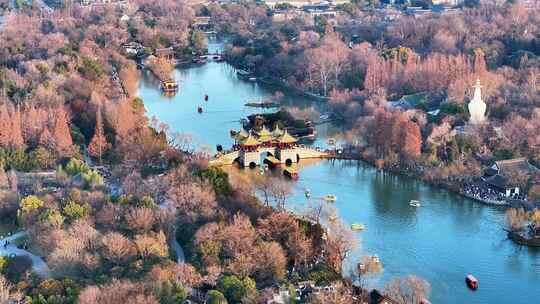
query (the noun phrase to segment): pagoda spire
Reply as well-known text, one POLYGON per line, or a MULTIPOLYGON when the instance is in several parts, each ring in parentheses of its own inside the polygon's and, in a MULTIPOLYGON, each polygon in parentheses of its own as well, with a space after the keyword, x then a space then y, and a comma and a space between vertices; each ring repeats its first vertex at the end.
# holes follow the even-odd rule
POLYGON ((473 86, 474 90, 473 98, 468 105, 470 116, 469 122, 472 124, 482 124, 485 120, 486 105, 482 99, 482 94, 481 89, 482 87, 480 83, 480 79, 477 79, 475 86, 473 86))

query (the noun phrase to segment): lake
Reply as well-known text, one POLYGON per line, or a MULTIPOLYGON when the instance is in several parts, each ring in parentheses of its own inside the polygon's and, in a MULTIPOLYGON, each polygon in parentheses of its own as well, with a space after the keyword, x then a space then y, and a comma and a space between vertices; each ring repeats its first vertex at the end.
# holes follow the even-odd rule
MULTIPOLYGON (((329 194, 336 194, 337 200, 334 204, 340 217, 347 223, 363 223, 367 229, 357 234, 361 241, 359 247, 348 258, 346 266, 351 267, 364 254, 378 254, 385 270, 368 281, 372 287, 381 287, 392 277, 414 274, 428 280, 432 287, 430 299, 433 303, 528 303, 540 298, 540 250, 517 246, 507 239, 502 229, 504 225, 504 209, 483 205, 450 192, 410 178, 380 171, 362 162, 354 161, 333 161, 325 160, 301 165, 300 178, 294 185, 295 193, 288 201, 288 209, 300 211, 310 204, 304 195, 304 189, 310 189, 314 198, 329 194), (464 280, 466 273, 473 273, 479 280, 479 290, 472 292, 466 286, 464 280), (419 199, 423 205, 419 208, 410 207, 408 202, 412 199, 419 199)), ((218 143, 228 148, 233 142, 229 135, 229 129, 239 129, 241 118, 262 110, 243 106, 246 102, 266 98, 275 93, 276 88, 238 79, 234 68, 225 63, 210 62, 204 65, 175 70, 175 78, 180 81, 180 91, 173 97, 166 97, 161 94, 157 82, 150 75, 144 74, 139 84, 139 95, 144 101, 149 116, 154 116, 171 127, 175 131, 192 134, 196 146, 206 146, 213 150, 218 143), (202 114, 197 113, 198 105, 205 109, 202 114), (209 102, 204 101, 204 94, 209 94, 209 102)), ((321 112, 325 112, 325 104, 291 94, 284 90, 284 105, 304 108, 312 106, 321 112)), ((326 124, 317 126, 318 136, 314 146, 324 146, 326 137, 334 136, 340 128, 326 124)), ((219 48, 220 44, 211 44, 211 48, 219 48)))

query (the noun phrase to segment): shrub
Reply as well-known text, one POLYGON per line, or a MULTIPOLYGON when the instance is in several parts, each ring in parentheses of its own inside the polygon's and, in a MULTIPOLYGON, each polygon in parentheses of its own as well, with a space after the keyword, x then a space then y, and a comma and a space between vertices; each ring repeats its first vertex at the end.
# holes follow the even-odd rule
POLYGON ((70 222, 72 222, 78 219, 85 217, 89 215, 91 210, 91 206, 88 204, 81 205, 73 201, 69 201, 63 209, 63 212, 70 222))
POLYGON ((254 280, 248 277, 241 279, 234 275, 229 275, 231 276, 226 276, 221 279, 218 285, 218 289, 223 293, 229 302, 234 303, 240 303, 242 298, 248 294, 248 291, 256 289, 256 285, 254 280))
POLYGON ((228 174, 221 169, 216 167, 211 167, 204 170, 199 171, 197 175, 209 181, 217 195, 227 195, 231 193, 232 189, 229 183, 228 178, 228 174))
POLYGON ((31 259, 27 256, 17 256, 9 258, 5 270, 6 268, 5 274, 8 279, 12 282, 19 282, 23 276, 26 272, 31 270, 32 264, 31 259))
POLYGON ((207 297, 207 303, 210 304, 228 304, 227 300, 224 295, 220 292, 216 290, 212 290, 208 292, 207 297))
POLYGON ((37 197, 33 195, 31 195, 22 199, 19 206, 22 213, 28 213, 34 210, 36 210, 42 207, 43 207, 44 203, 37 197))

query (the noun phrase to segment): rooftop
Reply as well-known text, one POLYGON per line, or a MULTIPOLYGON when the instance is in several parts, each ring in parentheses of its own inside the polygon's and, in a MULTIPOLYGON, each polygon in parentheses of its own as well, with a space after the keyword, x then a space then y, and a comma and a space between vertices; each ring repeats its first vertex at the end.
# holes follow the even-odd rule
POLYGON ((500 174, 505 174, 515 172, 522 172, 535 173, 539 171, 539 169, 530 164, 526 158, 518 158, 514 159, 496 161, 495 164, 496 168, 498 169, 500 174))

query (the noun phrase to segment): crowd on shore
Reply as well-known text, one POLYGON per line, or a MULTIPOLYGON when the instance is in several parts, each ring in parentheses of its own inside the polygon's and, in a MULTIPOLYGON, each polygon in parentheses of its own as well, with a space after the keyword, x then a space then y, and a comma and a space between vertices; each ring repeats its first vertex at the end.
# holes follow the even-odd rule
POLYGON ((483 201, 493 201, 504 202, 506 199, 505 195, 500 192, 493 189, 484 184, 474 183, 472 184, 467 184, 462 188, 462 192, 466 195, 483 201))

